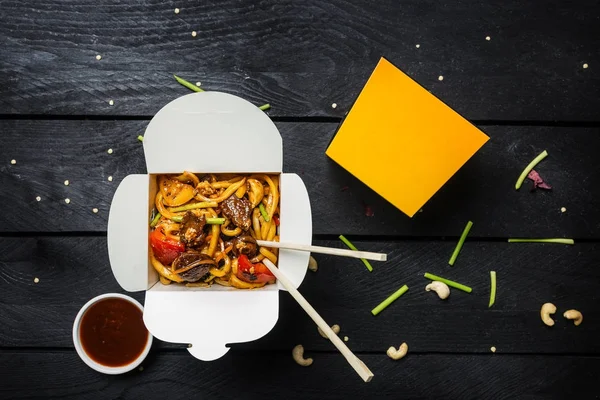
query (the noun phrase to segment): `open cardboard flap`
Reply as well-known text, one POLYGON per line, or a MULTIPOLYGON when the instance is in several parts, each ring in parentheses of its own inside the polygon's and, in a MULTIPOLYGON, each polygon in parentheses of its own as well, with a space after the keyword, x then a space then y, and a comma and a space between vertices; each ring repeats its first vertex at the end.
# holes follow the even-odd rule
MULTIPOLYGON (((127 291, 147 290, 144 313, 144 322, 152 335, 164 341, 191 344, 189 351, 195 357, 207 361, 219 358, 228 351, 227 344, 256 340, 270 331, 278 319, 278 296, 280 285, 268 285, 260 289, 244 290, 213 285, 209 288, 192 288, 176 284, 162 285, 148 258, 149 215, 154 206, 154 196, 157 190, 154 173, 180 173, 186 170, 198 173, 281 173, 283 156, 281 136, 272 121, 260 110, 249 102, 232 95, 215 92, 204 92, 187 95, 173 101, 160 110, 149 124, 144 137, 144 148, 149 175, 129 175, 122 181, 114 195, 109 217, 108 232, 108 245, 111 267, 118 282, 127 291)), ((309 197, 301 178, 294 174, 281 174, 280 179, 280 241, 310 245, 312 236, 312 223, 309 197)), ((306 273, 309 253, 281 249, 277 265, 296 286, 300 285, 306 273)))

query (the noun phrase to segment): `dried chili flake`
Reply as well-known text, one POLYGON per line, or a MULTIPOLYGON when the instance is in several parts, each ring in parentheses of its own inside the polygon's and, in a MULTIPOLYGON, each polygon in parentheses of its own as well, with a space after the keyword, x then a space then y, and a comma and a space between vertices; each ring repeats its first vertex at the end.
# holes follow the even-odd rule
POLYGON ((549 190, 553 188, 552 187, 542 179, 538 172, 532 169, 527 176, 527 178, 533 181, 533 189, 534 191, 537 187, 538 188, 549 190))

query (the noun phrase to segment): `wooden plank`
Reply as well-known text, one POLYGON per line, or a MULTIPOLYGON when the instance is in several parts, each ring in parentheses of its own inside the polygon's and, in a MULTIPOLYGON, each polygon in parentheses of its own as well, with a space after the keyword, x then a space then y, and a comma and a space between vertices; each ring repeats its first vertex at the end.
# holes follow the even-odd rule
POLYGON ((341 355, 324 353, 310 354, 315 362, 309 367, 299 367, 288 353, 231 352, 217 361, 203 362, 194 359, 184 351, 173 353, 153 353, 143 365, 143 371, 135 371, 123 376, 109 376, 100 374, 90 369, 79 359, 74 351, 62 352, 9 351, 0 353, 0 372, 9 377, 0 389, 0 397, 16 399, 36 397, 70 399, 100 399, 113 398, 128 399, 153 398, 188 399, 201 395, 208 398, 274 398, 303 399, 316 396, 321 399, 358 398, 396 398, 400 396, 404 399, 439 398, 465 399, 482 398, 503 398, 552 399, 568 398, 576 389, 578 398, 591 398, 597 395, 596 377, 600 369, 600 359, 596 357, 546 357, 479 355, 462 355, 458 356, 410 354, 401 361, 393 361, 384 355, 361 355, 361 359, 373 370, 375 376, 369 384, 363 383, 347 365, 341 355))
MULTIPOLYGON (((597 166, 596 150, 599 146, 600 128, 482 126, 491 139, 424 207, 424 211, 411 220, 325 156, 324 152, 337 127, 335 123, 278 122, 284 144, 284 171, 298 173, 305 182, 311 199, 314 231, 316 235, 365 235, 458 236, 469 219, 475 222, 471 237, 551 237, 600 238, 600 177, 597 166), (522 169, 544 148, 551 154, 537 169, 554 188, 551 192, 540 191, 531 194, 529 181, 519 191, 515 191, 514 184, 522 169), (365 204, 370 205, 375 215, 371 218, 365 215, 365 204), (561 214, 560 207, 566 207, 567 211, 561 214)), ((115 188, 125 176, 132 173, 146 173, 142 144, 135 138, 145 130, 146 121, 2 120, 3 144, 0 148, 0 203, 4 206, 0 214, 0 232, 63 232, 72 231, 105 232, 110 204, 115 188), (10 159, 16 159, 17 165, 10 165, 10 159), (99 208, 99 214, 92 213, 93 208, 99 208), (68 178, 70 186, 62 184, 68 178), (106 153, 110 147, 114 154, 106 153)))
MULTIPOLYGON (((374 271, 370 274, 360 261, 330 256, 316 256, 320 266, 316 273, 308 272, 300 290, 329 324, 339 324, 342 329, 340 335, 349 337, 348 345, 354 351, 383 352, 391 345, 397 346, 405 340, 415 352, 468 353, 487 353, 493 345, 499 353, 572 354, 600 354, 600 345, 596 339, 600 328, 597 288, 600 272, 597 266, 599 243, 584 243, 573 246, 553 245, 517 245, 489 242, 467 242, 454 267, 446 265, 455 243, 434 241, 367 242, 355 241, 359 249, 389 253, 389 262, 373 263, 374 271), (471 295, 453 289, 447 301, 442 301, 434 294, 423 291, 428 281, 422 277, 426 271, 472 286, 471 295), (410 288, 407 293, 375 318, 369 311, 404 283, 410 288), (556 326, 548 329, 540 320, 539 311, 542 304, 549 301, 557 305, 556 326), (489 272, 492 268, 498 275, 498 292, 495 306, 488 310, 489 288, 489 272), (584 315, 583 325, 576 327, 561 316, 569 308, 579 309, 584 315)), ((0 347, 72 347, 71 331, 73 319, 81 306, 92 297, 105 292, 122 292, 110 271, 105 238, 91 237, 16 237, 0 239, 0 316, 0 347)), ((236 349, 287 351, 300 342, 309 350, 332 351, 334 346, 319 335, 315 325, 287 293, 282 292, 280 298, 280 318, 275 328, 265 337, 255 342, 231 345, 236 349)), ((317 241, 317 245, 342 246, 339 241, 317 241)), ((143 301, 143 295, 135 294, 138 300, 143 301)), ((183 347, 178 344, 158 347, 183 347)))
POLYGON ((273 105, 272 116, 344 116, 381 55, 386 57, 469 119, 504 120, 598 120, 597 102, 600 92, 600 78, 593 72, 600 63, 600 39, 595 0, 539 7, 516 0, 504 1, 501 8, 490 2, 457 1, 442 8, 433 0, 381 1, 375 7, 369 0, 356 0, 351 2, 308 0, 299 4, 293 1, 231 0, 214 4, 183 0, 176 3, 182 13, 174 14, 174 4, 155 0, 123 2, 80 0, 66 7, 59 1, 4 1, 0 27, 0 114, 152 115, 169 101, 187 92, 172 79, 173 72, 212 90, 231 92, 258 104, 269 102, 273 105))

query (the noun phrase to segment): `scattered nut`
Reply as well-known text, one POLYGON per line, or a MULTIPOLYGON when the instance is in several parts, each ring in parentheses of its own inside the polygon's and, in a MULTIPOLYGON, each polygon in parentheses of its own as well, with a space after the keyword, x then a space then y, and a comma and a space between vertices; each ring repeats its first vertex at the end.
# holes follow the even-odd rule
POLYGON ((38 202, 42 200, 43 199, 39 196, 37 196, 36 198, 36 202, 37 200, 38 202))
POLYGON ((386 353, 389 357, 395 360, 398 360, 402 358, 407 354, 408 350, 408 346, 406 343, 402 343, 398 349, 397 351, 393 346, 389 347, 386 353))
POLYGON ((110 99, 112 100, 109 100, 109 105, 113 106, 114 104, 114 100, 110 99))
POLYGON ((98 208, 93 208, 92 211, 94 213, 98 213, 99 212, 98 208))
POLYGON ((441 74, 438 78, 439 81, 443 81, 444 78, 441 74))
POLYGON ((193 36, 191 37, 196 37, 197 33, 196 31, 192 31, 191 35, 193 36))
POLYGON ((584 63, 583 66, 584 69, 587 69, 588 68, 588 64, 586 63, 584 63))
POLYGON ((450 291, 449 287, 444 283, 439 281, 434 281, 432 282, 426 286, 425 290, 428 291, 433 291, 437 293, 440 299, 445 299, 449 297, 450 291))
POLYGON ((113 177, 111 176, 109 176, 108 179, 109 182, 112 182, 113 181, 113 177))
POLYGON ((308 269, 314 272, 316 272, 318 269, 318 265, 316 260, 311 256, 310 256, 308 265, 308 269))
POLYGON ((36 283, 36 284, 40 282, 38 281, 40 281, 38 277, 35 277, 34 279, 34 283, 36 283))
POLYGON ((99 60, 101 60, 102 56, 98 54, 97 56, 96 54, 96 59, 99 60))
MULTIPOLYGON (((339 325, 335 324, 336 325, 331 326, 331 328, 336 335, 339 334, 340 330, 340 329, 339 325)), ((321 336, 327 339, 328 339, 327 335, 319 328, 318 327, 318 331, 321 336)))
POLYGON ((201 82, 199 80, 197 83, 196 81, 196 86, 200 87, 201 86, 201 82))
POLYGON ((64 200, 66 204, 68 204, 72 201, 68 198, 67 198, 64 200))
POLYGON ((490 36, 486 36, 485 40, 486 38, 486 41, 490 41, 491 39, 491 37, 490 36))
POLYGON ((108 154, 112 154, 113 153, 113 149, 111 148, 110 147, 107 151, 108 154))
POLYGON ((13 165, 14 165, 18 162, 14 159, 13 159, 9 162, 13 165))
POLYGON ((312 358, 308 358, 306 359, 303 357, 304 353, 304 349, 302 345, 298 345, 293 348, 292 353, 293 358, 296 362, 298 364, 302 366, 309 366, 313 363, 313 359, 312 358))
POLYGON ((68 181, 70 180, 65 180, 64 183, 65 186, 68 186, 70 182, 68 181))
POLYGON ((495 353, 497 349, 495 348, 497 347, 493 346, 490 348, 491 352, 495 353))
POLYGON ((175 8, 174 11, 175 14, 177 14, 181 11, 180 10, 179 8, 175 8))
POLYGON ((567 209, 565 207, 561 207, 561 211, 562 213, 566 212, 567 209))
POLYGON ((581 324, 583 320, 583 318, 582 313, 577 310, 573 309, 569 310, 567 310, 563 315, 566 319, 573 320, 575 326, 577 326, 581 324))
POLYGON ((343 342, 348 342, 349 338, 348 336, 344 336, 343 340, 345 341, 343 342))
POLYGON ((548 326, 553 326, 555 322, 554 321, 550 316, 550 314, 554 314, 556 311, 556 307, 554 304, 550 303, 544 303, 542 307, 540 313, 541 318, 544 323, 548 326))
POLYGON ((337 109, 337 103, 332 103, 331 107, 335 109, 336 107, 337 109))
POLYGON ((415 46, 416 48, 420 48, 420 44, 416 44, 415 46))

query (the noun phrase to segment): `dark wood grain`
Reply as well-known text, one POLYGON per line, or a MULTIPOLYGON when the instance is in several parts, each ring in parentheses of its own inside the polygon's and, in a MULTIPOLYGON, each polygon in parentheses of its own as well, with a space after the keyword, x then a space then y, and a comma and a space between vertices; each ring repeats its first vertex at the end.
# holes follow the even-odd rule
POLYGON ((477 399, 564 399, 576 392, 578 398, 597 398, 597 388, 595 379, 600 369, 600 359, 596 357, 533 357, 498 355, 465 355, 459 356, 410 354, 401 361, 393 361, 384 355, 360 355, 376 376, 365 385, 340 355, 324 353, 306 354, 313 357, 314 363, 309 367, 300 367, 293 361, 290 353, 231 352, 217 361, 203 362, 196 360, 184 351, 151 354, 143 366, 143 371, 135 371, 123 376, 109 376, 100 374, 87 367, 73 351, 59 352, 8 351, 0 353, 0 371, 3 376, 10 376, 0 389, 0 397, 15 399, 54 398, 69 399, 114 399, 167 398, 172 399, 211 398, 283 398, 289 399, 390 398, 416 399, 427 398, 477 399), (47 381, 47 376, 54 376, 52 382, 47 381))
MULTIPOLYGON (((424 211, 410 219, 325 156, 324 152, 337 127, 336 123, 303 123, 281 122, 276 124, 282 133, 284 145, 284 171, 298 173, 305 182, 311 199, 314 233, 318 235, 367 235, 458 236, 468 219, 474 221, 472 237, 551 237, 600 238, 600 175, 596 153, 600 145, 600 130, 596 128, 482 126, 491 139, 424 207, 424 211), (514 184, 522 169, 544 148, 551 154, 537 169, 554 188, 551 192, 542 191, 530 192, 530 183, 526 182, 520 191, 515 191, 514 184), (369 204, 376 215, 367 218, 363 204, 369 204), (567 211, 561 214, 560 207, 566 207, 567 211)), ((113 192, 121 180, 130 173, 146 173, 142 144, 135 138, 145 130, 146 121, 70 121, 56 120, 14 121, 0 121, 3 143, 0 149, 0 200, 6 212, 0 213, 0 232, 55 232, 78 231, 105 232, 113 192), (93 208, 99 208, 99 214, 92 214, 93 208), (9 164, 11 159, 18 160, 16 165, 9 164), (68 178, 70 186, 62 184, 68 178), (106 153, 110 147, 114 154, 106 153)))
POLYGON ((273 105, 272 116, 344 116, 380 57, 384 56, 469 119, 520 120, 597 120, 600 79, 594 72, 600 62, 600 32, 595 1, 579 1, 576 6, 558 2, 541 7, 515 0, 498 3, 460 0, 440 7, 438 2, 414 0, 372 2, 367 0, 341 1, 272 1, 232 0, 217 2, 138 0, 124 3, 112 0, 44 1, 3 0, 0 22, 0 114, 153 115, 161 106, 187 91, 171 79, 174 72, 193 82, 202 81, 204 87, 236 94, 258 104, 269 102, 273 105), (176 6, 182 10, 178 15, 172 11, 176 6))
MULTIPOLYGON (((389 262, 374 264, 375 271, 369 273, 360 261, 316 255, 320 267, 316 273, 308 272, 300 291, 330 324, 339 324, 342 329, 340 335, 349 337, 348 345, 355 351, 383 351, 396 342, 407 341, 415 352, 471 353, 487 353, 492 345, 499 353, 600 354, 600 346, 595 339, 600 332, 598 283, 600 274, 597 263, 600 244, 583 243, 571 247, 560 245, 513 245, 505 243, 467 242, 454 268, 446 265, 455 243, 434 241, 357 242, 360 249, 389 253, 389 262), (474 287, 471 295, 453 289, 449 300, 441 301, 436 295, 424 291, 427 280, 422 277, 427 271, 474 287), (405 295, 375 318, 369 311, 404 283, 411 289, 405 295), (556 325, 551 329, 542 324, 539 315, 540 306, 549 300, 558 306, 556 325), (490 269, 498 273, 498 292, 495 307, 488 309, 490 269), (561 317, 563 311, 572 308, 578 309, 585 315, 583 324, 577 327, 561 317)), ((89 237, 0 238, 0 313, 3 317, 0 326, 0 347, 72 347, 72 322, 80 307, 93 296, 108 292, 122 292, 110 271, 105 238, 89 237)), ((312 350, 333 350, 333 346, 319 335, 314 324, 289 295, 282 291, 280 298, 280 317, 277 325, 267 336, 255 342, 232 345, 236 348, 254 350, 290 350, 297 342, 312 350)), ((339 241, 317 241, 318 245, 341 247, 339 241)), ((143 294, 136 294, 136 298, 143 302, 143 294)))

